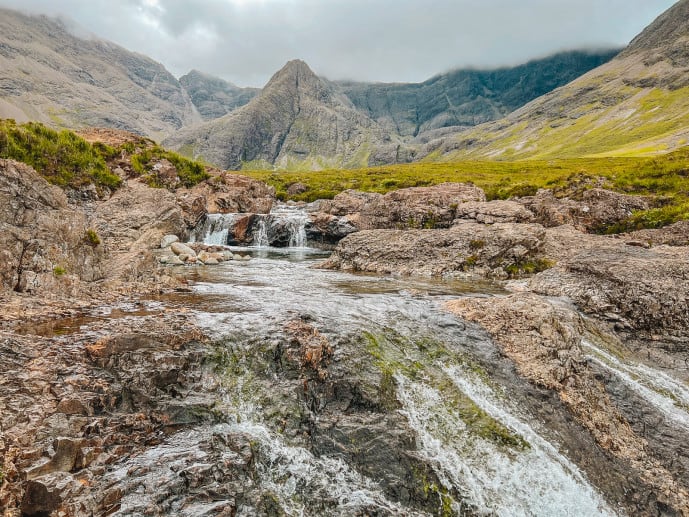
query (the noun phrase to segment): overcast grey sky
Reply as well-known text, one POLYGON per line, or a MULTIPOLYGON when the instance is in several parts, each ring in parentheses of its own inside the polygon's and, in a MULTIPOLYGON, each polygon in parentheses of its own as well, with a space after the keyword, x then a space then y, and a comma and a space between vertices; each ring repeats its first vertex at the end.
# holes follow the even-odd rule
POLYGON ((180 76, 194 68, 222 77, 241 86, 260 86, 289 59, 304 59, 318 74, 333 79, 352 79, 372 81, 422 81, 438 73, 462 66, 491 67, 516 64, 564 49, 621 46, 625 45, 657 16, 673 4, 673 0, 188 0, 0 0, 0 5, 46 14, 66 16, 97 35, 162 62, 173 74, 180 76))

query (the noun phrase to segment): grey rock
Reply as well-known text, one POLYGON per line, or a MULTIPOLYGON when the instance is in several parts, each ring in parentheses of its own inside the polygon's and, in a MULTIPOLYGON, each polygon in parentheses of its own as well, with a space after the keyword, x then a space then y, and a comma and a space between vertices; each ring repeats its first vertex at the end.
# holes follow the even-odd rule
POLYGON ((175 235, 166 235, 161 239, 160 248, 166 248, 170 246, 174 243, 179 241, 179 238, 175 235))
POLYGON ((188 95, 178 80, 160 64, 149 58, 126 50, 118 45, 96 38, 80 38, 62 21, 46 17, 24 15, 14 11, 3 9, 0 15, 0 48, 7 50, 0 53, 0 67, 3 71, 3 92, 0 104, 0 117, 11 117, 19 121, 36 120, 61 127, 103 126, 126 130, 154 137, 170 133, 186 125, 201 121, 188 95))
POLYGON ((275 165, 284 167, 298 162, 309 168, 318 164, 336 166, 365 166, 372 163, 369 154, 361 151, 367 148, 384 146, 397 147, 388 134, 369 118, 355 109, 349 100, 334 87, 318 78, 303 61, 290 61, 272 77, 261 93, 247 104, 223 117, 179 132, 162 142, 167 146, 177 149, 192 149, 192 154, 225 169, 239 169, 245 166, 275 165))
POLYGON ((177 255, 185 255, 188 257, 196 257, 196 252, 191 248, 185 244, 180 242, 176 242, 171 244, 171 251, 177 255))

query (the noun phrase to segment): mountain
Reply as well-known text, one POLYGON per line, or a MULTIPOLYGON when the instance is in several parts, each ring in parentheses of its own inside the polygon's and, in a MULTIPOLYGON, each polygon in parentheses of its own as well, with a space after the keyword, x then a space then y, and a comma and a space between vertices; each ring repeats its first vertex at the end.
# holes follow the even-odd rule
POLYGON ((389 130, 404 136, 414 136, 429 130, 451 126, 473 126, 501 118, 532 100, 565 84, 594 68, 608 61, 618 53, 618 50, 563 52, 514 67, 489 70, 464 69, 438 75, 422 83, 375 83, 335 82, 358 108, 389 130))
POLYGON ((184 88, 162 65, 145 56, 130 52, 112 43, 94 38, 81 38, 74 34, 64 22, 43 16, 30 16, 6 9, 0 10, 0 118, 15 118, 18 122, 30 120, 40 121, 56 126, 75 128, 86 126, 103 126, 124 129, 156 138, 198 121, 200 118, 184 88))
POLYGON ((222 79, 193 70, 178 80, 190 96, 193 103, 204 120, 210 120, 221 117, 237 108, 246 104, 261 91, 257 88, 242 88, 222 79))
POLYGON ((330 84, 321 79, 302 61, 294 60, 289 62, 273 76, 261 92, 247 104, 220 118, 179 132, 163 142, 167 146, 178 149, 185 154, 200 158, 223 168, 234 169, 245 167, 261 168, 276 165, 283 168, 297 167, 317 169, 327 167, 351 167, 396 161, 399 144, 395 143, 390 135, 364 114, 355 109, 349 99, 330 84))
POLYGON ((568 84, 530 103, 499 121, 440 138, 428 144, 422 153, 428 159, 490 158, 509 159, 593 156, 646 155, 673 150, 686 145, 689 140, 689 0, 680 0, 651 24, 615 58, 568 84))

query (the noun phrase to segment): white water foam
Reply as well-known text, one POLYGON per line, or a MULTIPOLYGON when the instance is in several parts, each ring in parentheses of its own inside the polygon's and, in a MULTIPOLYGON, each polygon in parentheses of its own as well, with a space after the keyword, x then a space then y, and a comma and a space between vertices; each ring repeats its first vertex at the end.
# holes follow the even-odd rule
POLYGON ((398 397, 403 406, 402 412, 418 435, 421 454, 435 466, 438 477, 447 486, 454 486, 480 514, 510 517, 529 516, 609 516, 616 515, 575 466, 530 426, 508 411, 488 386, 458 367, 453 367, 443 370, 458 388, 493 418, 520 435, 529 443, 530 448, 522 451, 498 446, 470 432, 457 413, 449 410, 440 393, 432 387, 420 382, 411 381, 402 375, 397 375, 398 397))
POLYGON ((661 411, 666 417, 689 430, 689 389, 685 384, 661 371, 642 364, 634 364, 623 361, 588 341, 583 341, 582 346, 588 353, 587 357, 612 373, 625 383, 629 388, 648 401, 650 405, 661 411))

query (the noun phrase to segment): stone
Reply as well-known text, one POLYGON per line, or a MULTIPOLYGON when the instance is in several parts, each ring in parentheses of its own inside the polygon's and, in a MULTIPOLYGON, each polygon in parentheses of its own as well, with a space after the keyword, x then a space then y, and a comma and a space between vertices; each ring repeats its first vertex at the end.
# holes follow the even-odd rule
POLYGON ((174 243, 179 241, 179 238, 175 235, 166 235, 161 239, 160 248, 166 248, 170 246, 174 243))
POLYGON ((368 230, 350 234, 340 242, 331 257, 319 267, 368 272, 425 275, 462 274, 477 275, 495 278, 502 278, 519 273, 519 266, 540 259, 543 255, 545 243, 545 230, 541 225, 529 224, 497 223, 493 225, 466 222, 443 230, 368 230))
POLYGON ((175 242, 171 244, 171 251, 177 255, 185 255, 188 257, 196 257, 196 252, 192 248, 187 245, 180 242, 175 242))
POLYGON ((107 268, 104 264, 104 250, 102 246, 91 246, 85 234, 90 227, 84 213, 69 206, 65 194, 57 187, 51 185, 32 168, 22 163, 2 159, 0 163, 0 290, 30 291, 34 293, 47 292, 64 292, 78 287, 73 281, 91 282, 105 278, 107 268))
POLYGON ((25 492, 21 502, 21 507, 22 515, 31 516, 36 516, 49 515, 58 509, 62 501, 58 490, 51 490, 42 483, 35 481, 28 481, 25 488, 25 492))
POLYGON ((520 198, 516 200, 534 214, 534 221, 548 227, 553 227, 567 224, 586 232, 595 232, 625 220, 636 210, 644 210, 649 208, 649 202, 643 197, 626 195, 599 188, 592 188, 575 193, 570 197, 557 198, 552 190, 540 189, 535 196, 520 198))
POLYGON ((227 250, 222 252, 223 258, 223 260, 227 261, 235 259, 234 258, 234 256, 232 252, 227 250))

